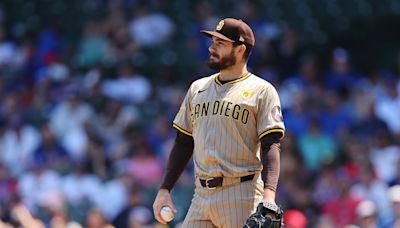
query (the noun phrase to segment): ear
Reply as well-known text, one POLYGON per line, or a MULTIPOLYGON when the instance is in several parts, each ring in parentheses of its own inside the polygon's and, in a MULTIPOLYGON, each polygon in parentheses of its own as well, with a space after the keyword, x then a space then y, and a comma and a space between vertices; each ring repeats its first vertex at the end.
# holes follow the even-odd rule
POLYGON ((237 45, 237 50, 236 50, 238 55, 241 56, 243 56, 245 52, 247 47, 243 44, 242 44, 238 46, 237 45))
POLYGON ((247 47, 243 44, 242 44, 238 46, 238 53, 243 54, 245 52, 246 48, 247 47))

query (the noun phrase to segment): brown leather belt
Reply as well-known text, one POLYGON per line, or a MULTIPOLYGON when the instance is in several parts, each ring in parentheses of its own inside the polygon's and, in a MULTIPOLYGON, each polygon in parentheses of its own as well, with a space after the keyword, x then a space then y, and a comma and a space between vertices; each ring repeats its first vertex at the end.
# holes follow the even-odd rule
MULTIPOLYGON (((214 189, 223 185, 223 181, 224 177, 213 177, 215 178, 199 179, 202 187, 205 187, 209 189, 214 189)), ((255 174, 251 174, 246 176, 240 177, 240 182, 243 182, 252 180, 254 178, 255 174)))

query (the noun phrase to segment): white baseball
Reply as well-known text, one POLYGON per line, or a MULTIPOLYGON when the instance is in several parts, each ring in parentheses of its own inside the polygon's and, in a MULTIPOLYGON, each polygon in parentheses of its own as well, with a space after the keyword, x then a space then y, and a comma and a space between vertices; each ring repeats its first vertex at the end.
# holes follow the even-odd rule
POLYGON ((169 222, 174 219, 174 214, 172 210, 169 206, 164 206, 161 208, 160 215, 161 217, 164 221, 169 222))

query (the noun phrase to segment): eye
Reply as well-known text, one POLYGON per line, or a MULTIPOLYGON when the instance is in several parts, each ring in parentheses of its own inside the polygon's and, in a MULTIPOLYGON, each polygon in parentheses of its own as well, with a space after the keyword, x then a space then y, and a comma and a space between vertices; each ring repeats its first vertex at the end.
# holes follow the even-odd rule
POLYGON ((218 41, 217 44, 219 46, 224 46, 226 44, 224 42, 220 41, 218 41))
POLYGON ((210 42, 211 45, 218 46, 224 46, 228 45, 222 40, 218 39, 212 39, 210 42))
POLYGON ((210 43, 214 46, 221 46, 221 42, 215 41, 214 41, 210 43))

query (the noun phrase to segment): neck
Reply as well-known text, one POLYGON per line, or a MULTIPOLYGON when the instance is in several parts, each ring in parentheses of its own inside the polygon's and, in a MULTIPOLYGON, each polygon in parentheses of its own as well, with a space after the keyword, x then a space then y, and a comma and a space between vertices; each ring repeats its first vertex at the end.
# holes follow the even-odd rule
POLYGON ((247 68, 247 64, 243 63, 245 64, 236 64, 232 66, 220 71, 219 78, 219 80, 226 81, 234 80, 239 78, 247 74, 248 72, 247 68))

